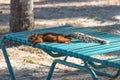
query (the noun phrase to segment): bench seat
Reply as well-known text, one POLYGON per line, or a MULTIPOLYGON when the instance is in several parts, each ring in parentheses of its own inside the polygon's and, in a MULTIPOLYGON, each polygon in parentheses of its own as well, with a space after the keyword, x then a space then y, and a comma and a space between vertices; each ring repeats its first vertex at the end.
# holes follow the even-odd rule
MULTIPOLYGON (((100 38, 102 39, 110 42, 109 44, 105 44, 97 43, 91 42, 93 43, 88 42, 88 43, 81 41, 77 39, 73 39, 70 43, 66 44, 67 43, 62 43, 52 42, 54 43, 47 42, 39 43, 34 46, 35 47, 42 49, 47 52, 50 56, 54 57, 58 57, 65 56, 67 57, 63 60, 57 60, 53 62, 53 64, 50 66, 52 67, 49 72, 47 79, 47 80, 51 80, 50 79, 52 75, 55 64, 54 63, 63 63, 61 64, 68 65, 72 63, 67 63, 66 60, 68 56, 78 58, 83 60, 85 65, 84 67, 88 70, 92 76, 94 80, 97 80, 95 72, 97 72, 98 71, 93 72, 91 68, 87 65, 90 64, 91 66, 95 62, 101 63, 103 65, 109 66, 117 68, 120 68, 120 57, 108 59, 106 60, 99 59, 94 57, 95 55, 106 54, 110 52, 112 52, 120 50, 120 35, 113 34, 105 32, 103 32, 91 29, 86 28, 76 27, 68 25, 66 25, 64 26, 54 27, 41 29, 33 30, 26 31, 13 33, 9 33, 5 35, 1 38, 1 42, 3 53, 5 57, 5 60, 8 56, 6 54, 7 52, 5 48, 4 46, 3 48, 3 41, 7 39, 8 40, 20 43, 25 45, 32 46, 32 44, 28 42, 28 37, 33 33, 53 32, 58 33, 66 34, 70 34, 74 32, 81 32, 95 37, 100 38), (57 52, 57 54, 52 53, 52 51, 55 52, 57 52)), ((11 76, 14 77, 14 73, 13 73, 11 68, 10 66, 9 57, 6 61, 7 65, 8 63, 8 68, 10 71, 11 76)), ((71 64, 75 67, 77 65, 75 64, 71 64)), ((82 66, 78 66, 82 68, 83 68, 82 66)))

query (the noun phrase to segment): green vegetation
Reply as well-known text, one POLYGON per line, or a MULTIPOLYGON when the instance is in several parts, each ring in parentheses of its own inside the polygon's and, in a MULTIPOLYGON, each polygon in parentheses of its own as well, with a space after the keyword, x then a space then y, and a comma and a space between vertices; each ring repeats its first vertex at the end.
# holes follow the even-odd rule
POLYGON ((14 56, 18 55, 18 51, 17 53, 14 49, 13 51, 9 50, 7 55, 10 57, 10 56, 14 56))
POLYGON ((70 79, 62 78, 62 80, 68 80, 70 79))
POLYGON ((71 25, 76 26, 84 27, 83 23, 75 23, 71 25))
POLYGON ((49 26, 45 25, 35 24, 35 25, 34 29, 38 29, 47 28, 49 26))
POLYGON ((88 19, 94 19, 92 20, 96 21, 100 20, 100 18, 96 16, 92 16, 94 17, 88 17, 88 19))
POLYGON ((8 33, 9 32, 9 28, 0 28, 0 34, 8 33))
POLYGON ((31 56, 26 56, 26 58, 25 56, 23 60, 25 61, 25 62, 33 64, 36 63, 36 58, 31 56))

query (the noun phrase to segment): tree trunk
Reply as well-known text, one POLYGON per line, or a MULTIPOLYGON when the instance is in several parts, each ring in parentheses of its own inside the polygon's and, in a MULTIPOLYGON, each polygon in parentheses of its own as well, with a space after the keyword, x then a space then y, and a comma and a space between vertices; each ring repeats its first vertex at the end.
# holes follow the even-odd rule
POLYGON ((13 32, 23 31, 31 29, 35 28, 34 27, 34 19, 33 4, 33 0, 11 0, 10 7, 11 11, 10 22, 10 31, 13 32))

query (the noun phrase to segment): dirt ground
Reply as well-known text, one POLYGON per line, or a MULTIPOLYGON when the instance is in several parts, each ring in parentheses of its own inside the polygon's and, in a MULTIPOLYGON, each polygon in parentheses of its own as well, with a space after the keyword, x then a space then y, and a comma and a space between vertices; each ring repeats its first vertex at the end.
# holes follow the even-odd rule
MULTIPOLYGON (((68 24, 76 26, 87 27, 88 27, 101 30, 104 31, 106 31, 117 34, 120 34, 120 0, 34 0, 34 9, 35 25, 39 27, 49 27, 63 25, 68 24)), ((51 64, 54 59, 41 50, 35 49, 31 47, 27 47, 22 45, 15 47, 17 46, 11 46, 7 45, 8 47, 7 49, 10 60, 16 76, 17 80, 45 80, 51 64)), ((58 64, 56 67, 52 80, 92 80, 88 72, 81 70, 79 70, 69 67, 58 64)), ((10 0, 0 0, 0 29, 5 28, 9 28, 10 7, 10 0)), ((10 78, 4 58, 0 49, 0 80, 10 80, 10 78)), ((99 75, 99 79, 102 80, 120 80, 120 76, 116 79, 110 79, 106 77, 100 76, 99 75)), ((72 58, 69 58, 69 60, 78 63, 76 62, 81 62, 81 60, 72 58)), ((109 68, 105 70, 112 72, 116 70, 115 69, 114 69, 109 68)), ((101 57, 112 57, 106 55, 101 57)))

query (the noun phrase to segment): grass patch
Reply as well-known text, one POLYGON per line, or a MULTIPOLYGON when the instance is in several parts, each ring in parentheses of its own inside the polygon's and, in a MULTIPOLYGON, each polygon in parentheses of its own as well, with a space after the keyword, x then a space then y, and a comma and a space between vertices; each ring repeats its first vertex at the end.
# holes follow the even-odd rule
POLYGON ((84 27, 83 23, 70 23, 69 25, 75 26, 84 27))
POLYGON ((9 28, 0 28, 0 33, 8 33, 9 32, 9 28))
POLYGON ((101 20, 100 19, 100 18, 96 16, 92 16, 94 17, 90 17, 87 19, 91 19, 95 21, 101 20))
POLYGON ((45 25, 35 24, 34 30, 35 29, 40 29, 47 28, 49 26, 45 25))
POLYGON ((25 56, 23 60, 27 63, 35 64, 36 62, 36 58, 35 57, 27 56, 26 57, 25 56))
POLYGON ((11 56, 15 56, 19 54, 20 53, 15 50, 10 51, 12 50, 8 50, 7 56, 8 54, 9 58, 11 56))
POLYGON ((70 79, 62 78, 62 80, 68 80, 70 79))
POLYGON ((9 28, 0 28, 0 36, 4 34, 9 32, 9 28))
POLYGON ((19 46, 18 49, 22 51, 30 52, 32 54, 43 54, 44 53, 41 49, 32 47, 33 46, 27 46, 21 45, 23 46, 19 46))

